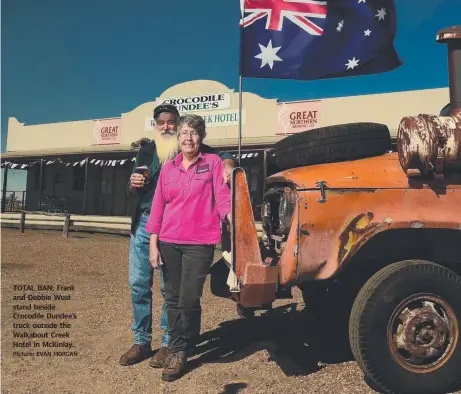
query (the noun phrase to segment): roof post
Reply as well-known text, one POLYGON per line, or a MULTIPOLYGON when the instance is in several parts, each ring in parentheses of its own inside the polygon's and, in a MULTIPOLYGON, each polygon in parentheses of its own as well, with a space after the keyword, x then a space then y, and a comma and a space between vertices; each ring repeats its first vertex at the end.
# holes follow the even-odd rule
POLYGON ((1 209, 1 213, 3 213, 5 212, 6 200, 6 195, 7 181, 8 171, 8 167, 9 166, 5 165, 3 177, 3 188, 2 192, 1 209))
POLYGON ((82 211, 83 215, 86 215, 86 208, 87 192, 88 174, 88 163, 89 159, 87 156, 85 159, 85 176, 84 181, 83 200, 83 207, 82 211))

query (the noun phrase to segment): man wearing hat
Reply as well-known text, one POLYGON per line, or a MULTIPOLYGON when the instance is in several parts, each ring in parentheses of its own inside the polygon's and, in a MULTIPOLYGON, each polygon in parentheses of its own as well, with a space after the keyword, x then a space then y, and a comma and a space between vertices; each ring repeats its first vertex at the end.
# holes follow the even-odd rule
MULTIPOLYGON (((152 296, 153 270, 149 261, 149 251, 150 235, 144 230, 149 214, 155 189, 162 164, 176 156, 179 150, 177 136, 177 127, 180 115, 176 107, 170 104, 161 104, 154 109, 155 131, 153 140, 141 145, 137 155, 133 171, 131 175, 128 187, 131 200, 130 206, 132 215, 131 234, 129 258, 129 283, 131 290, 133 309, 133 321, 132 328, 134 335, 134 343, 128 351, 121 356, 119 363, 124 366, 136 364, 152 356, 152 296), (147 170, 142 174, 135 173, 134 168, 147 165, 147 170)), ((160 320, 160 327, 163 332, 161 347, 149 361, 149 366, 160 368, 168 354, 168 342, 166 305, 163 300, 162 312, 160 320)), ((224 163, 224 178, 229 181, 232 170, 236 165, 236 161, 232 155, 226 152, 218 153, 224 163)), ((199 335, 201 322, 199 317, 194 320, 196 335, 199 335)), ((202 144, 203 152, 214 153, 212 148, 202 144)), ((164 290, 163 279, 161 276, 161 293, 164 298, 164 290)), ((201 309, 199 304, 196 309, 201 309)))

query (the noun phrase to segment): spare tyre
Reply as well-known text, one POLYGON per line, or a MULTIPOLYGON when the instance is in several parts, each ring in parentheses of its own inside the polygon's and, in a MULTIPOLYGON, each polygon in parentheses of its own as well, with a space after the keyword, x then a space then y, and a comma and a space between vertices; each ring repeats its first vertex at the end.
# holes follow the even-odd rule
POLYGON ((357 159, 367 157, 380 155, 391 149, 391 139, 389 130, 387 126, 383 124, 362 122, 364 123, 353 123, 330 126, 302 132, 291 135, 276 143, 274 149, 275 160, 278 167, 285 169, 328 162, 357 159))

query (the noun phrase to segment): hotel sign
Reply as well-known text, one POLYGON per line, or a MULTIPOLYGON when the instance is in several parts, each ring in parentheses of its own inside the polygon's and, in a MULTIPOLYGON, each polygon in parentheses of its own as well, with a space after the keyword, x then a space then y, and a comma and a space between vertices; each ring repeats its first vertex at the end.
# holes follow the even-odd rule
MULTIPOLYGON (((205 121, 207 127, 221 127, 234 126, 238 126, 239 120, 239 110, 229 110, 227 111, 222 111, 216 112, 200 115, 205 121)), ((245 117, 245 112, 246 111, 242 110, 242 124, 244 123, 245 117)))
POLYGON ((170 98, 157 98, 156 105, 163 104, 170 104, 175 105, 180 113, 194 113, 200 111, 204 111, 228 109, 231 108, 231 92, 225 93, 215 93, 199 95, 170 98))
MULTIPOLYGON (((207 128, 221 127, 238 126, 239 120, 239 114, 238 110, 229 110, 223 111, 210 112, 206 114, 199 114, 205 121, 207 128)), ((153 131, 155 126, 155 122, 153 117, 145 117, 145 125, 144 127, 145 131, 153 131)), ((246 123, 245 122, 245 111, 243 108, 242 113, 242 124, 246 123)))

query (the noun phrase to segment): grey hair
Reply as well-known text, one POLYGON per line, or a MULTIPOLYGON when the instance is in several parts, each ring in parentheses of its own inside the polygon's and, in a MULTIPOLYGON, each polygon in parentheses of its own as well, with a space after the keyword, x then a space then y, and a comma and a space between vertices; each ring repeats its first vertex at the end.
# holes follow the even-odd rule
POLYGON ((200 140, 201 141, 203 141, 206 137, 206 124, 203 118, 198 115, 192 114, 188 114, 180 117, 180 118, 178 126, 178 133, 182 126, 186 125, 192 128, 199 134, 200 140))

